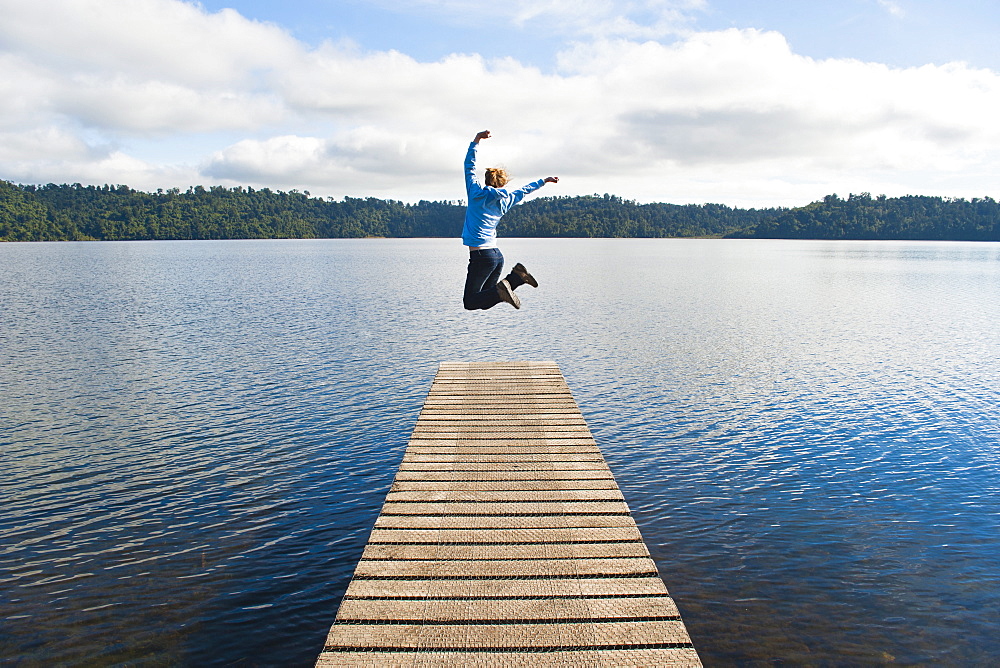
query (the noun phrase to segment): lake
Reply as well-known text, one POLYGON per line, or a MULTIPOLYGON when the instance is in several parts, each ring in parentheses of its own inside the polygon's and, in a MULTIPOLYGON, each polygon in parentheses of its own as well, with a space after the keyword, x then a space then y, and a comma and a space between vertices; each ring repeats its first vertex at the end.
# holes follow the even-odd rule
POLYGON ((500 240, 509 265, 521 260, 539 280, 539 289, 521 288, 523 307, 466 313, 460 303, 468 253, 455 239, 0 244, 0 490, 0 663, 12 665, 312 665, 401 458, 439 361, 550 359, 558 362, 615 476, 705 664, 991 664, 1000 658, 1000 243, 715 240, 500 240))

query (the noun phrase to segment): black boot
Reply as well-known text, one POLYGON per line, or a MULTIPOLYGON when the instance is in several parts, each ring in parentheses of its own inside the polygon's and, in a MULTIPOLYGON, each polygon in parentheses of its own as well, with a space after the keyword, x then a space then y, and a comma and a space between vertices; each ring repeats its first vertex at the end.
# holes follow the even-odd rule
MULTIPOLYGON (((511 274, 508 278, 508 282, 512 276, 517 276, 519 280, 517 284, 527 284, 537 289, 538 284, 536 280, 526 269, 521 263, 517 263, 512 269, 511 274)), ((511 283, 512 287, 514 284, 512 281, 511 283)))
POLYGON ((504 279, 497 283, 497 291, 500 299, 512 305, 515 309, 519 309, 521 305, 518 296, 514 293, 513 289, 506 279, 504 279))

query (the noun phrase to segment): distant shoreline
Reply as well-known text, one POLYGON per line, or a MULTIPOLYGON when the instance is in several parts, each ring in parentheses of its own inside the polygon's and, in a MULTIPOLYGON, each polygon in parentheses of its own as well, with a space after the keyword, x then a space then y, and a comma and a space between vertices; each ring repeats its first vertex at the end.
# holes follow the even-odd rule
MULTIPOLYGON (((349 238, 447 238, 461 236, 465 205, 454 201, 421 201, 416 204, 373 198, 322 199, 305 192, 216 186, 142 192, 125 186, 19 185, 0 180, 0 241, 181 240, 349 238)), ((1000 241, 1000 203, 989 197, 968 200, 926 196, 885 197, 862 193, 843 198, 833 195, 798 208, 739 209, 720 204, 680 205, 661 203, 640 204, 612 195, 535 198, 511 210, 503 221, 502 234, 506 237, 559 238, 731 238, 968 241, 1000 241)))

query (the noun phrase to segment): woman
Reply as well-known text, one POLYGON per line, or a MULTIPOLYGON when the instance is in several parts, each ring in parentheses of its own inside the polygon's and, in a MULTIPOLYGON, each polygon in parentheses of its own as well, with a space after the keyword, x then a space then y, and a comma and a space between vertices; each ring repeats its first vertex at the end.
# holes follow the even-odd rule
POLYGON ((465 161, 465 174, 468 202, 462 238, 464 244, 470 248, 470 258, 464 296, 464 307, 469 310, 492 308, 502 300, 520 309, 520 301, 514 290, 525 283, 537 288, 537 282, 521 263, 517 263, 505 279, 499 280, 503 265, 503 257, 496 245, 496 228, 502 216, 513 206, 521 202, 526 195, 548 183, 558 183, 558 177, 549 177, 535 181, 519 189, 508 192, 502 188, 510 181, 506 171, 498 168, 487 168, 485 175, 485 186, 480 184, 475 173, 476 154, 479 142, 492 136, 488 130, 477 133, 469 147, 465 161))

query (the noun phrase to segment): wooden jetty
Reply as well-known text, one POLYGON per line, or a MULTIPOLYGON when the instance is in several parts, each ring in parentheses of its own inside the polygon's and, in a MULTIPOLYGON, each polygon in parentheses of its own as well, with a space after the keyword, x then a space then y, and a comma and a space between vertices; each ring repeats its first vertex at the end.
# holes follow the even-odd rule
POLYGON ((555 362, 447 363, 441 364, 413 432, 400 467, 333 624, 316 666, 701 666, 675 604, 661 580, 622 495, 555 362))

